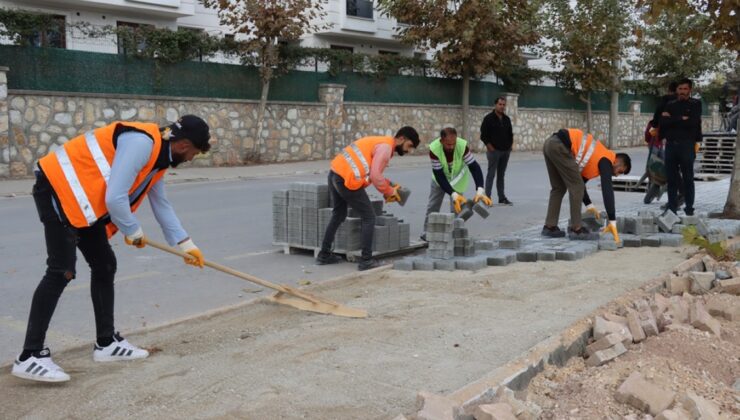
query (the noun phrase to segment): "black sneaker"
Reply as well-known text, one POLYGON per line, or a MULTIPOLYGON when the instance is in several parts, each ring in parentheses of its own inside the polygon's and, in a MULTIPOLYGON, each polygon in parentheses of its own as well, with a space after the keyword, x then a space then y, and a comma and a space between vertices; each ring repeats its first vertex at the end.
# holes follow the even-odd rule
POLYGON ((344 259, 342 257, 336 254, 330 252, 320 251, 316 259, 317 265, 322 265, 335 264, 340 262, 344 259))
POLYGON ((549 227, 545 225, 542 230, 541 235, 547 237, 554 238, 558 238, 565 237, 566 233, 564 231, 560 230, 558 226, 550 227, 549 227))
POLYGON ((504 198, 499 200, 499 204, 502 205, 512 206, 514 204, 506 198, 504 196, 504 198))
POLYGON ((590 232, 586 227, 582 226, 577 229, 574 229, 570 226, 568 230, 568 235, 569 239, 574 240, 597 240, 600 234, 590 232))
POLYGON ((427 240, 426 234, 422 234, 421 236, 420 234, 420 240, 425 242, 429 242, 427 240))
POLYGON ((366 258, 368 259, 362 258, 358 265, 358 269, 359 271, 363 271, 379 267, 381 265, 380 264, 376 259, 372 258, 366 258))

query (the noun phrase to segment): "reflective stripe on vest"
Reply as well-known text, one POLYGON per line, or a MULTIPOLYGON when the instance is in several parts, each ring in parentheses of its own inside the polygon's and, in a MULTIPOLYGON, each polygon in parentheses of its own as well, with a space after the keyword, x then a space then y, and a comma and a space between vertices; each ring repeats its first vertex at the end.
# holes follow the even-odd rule
POLYGON ((105 181, 106 185, 107 185, 110 178, 111 168, 95 136, 93 131, 89 131, 85 133, 85 137, 87 146, 90 151, 93 158, 105 181))
POLYGON ((347 150, 348 149, 343 150, 342 155, 349 165, 352 170, 354 175, 356 179, 369 179, 370 167, 364 156, 358 146, 354 143, 353 143, 349 146, 358 158, 363 168, 365 176, 363 177, 355 161, 347 150))
POLYGON ((576 157, 576 161, 579 166, 579 170, 583 170, 590 160, 596 148, 597 140, 593 137, 587 151, 586 146, 588 136, 585 132, 582 137, 576 157))
POLYGON ((86 194, 64 147, 60 147, 55 151, 55 155, 68 184, 72 191, 76 201, 86 220, 88 225, 92 225, 97 219, 95 212, 86 194))

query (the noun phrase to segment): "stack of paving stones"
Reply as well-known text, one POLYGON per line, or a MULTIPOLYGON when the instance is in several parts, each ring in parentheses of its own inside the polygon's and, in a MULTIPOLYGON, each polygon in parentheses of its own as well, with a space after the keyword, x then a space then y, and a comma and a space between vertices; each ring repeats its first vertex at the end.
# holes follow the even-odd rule
MULTIPOLYGON (((675 227, 696 226, 698 232, 714 242, 724 240, 731 236, 740 236, 740 221, 734 220, 708 219, 704 216, 679 216, 648 211, 640 211, 635 217, 618 217, 617 224, 621 242, 616 244, 611 234, 599 234, 597 240, 570 240, 566 238, 547 238, 539 235, 539 230, 531 229, 517 235, 502 237, 495 241, 487 240, 473 240, 474 252, 467 256, 456 247, 458 237, 469 239, 466 231, 456 230, 463 227, 461 219, 452 220, 453 214, 430 214, 430 227, 427 233, 429 248, 426 256, 411 256, 395 261, 393 269, 406 271, 417 270, 476 270, 489 266, 505 266, 514 262, 559 261, 575 261, 602 250, 614 251, 622 247, 650 247, 669 246, 674 247, 682 245, 682 234, 675 227)), ((584 215, 584 221, 593 217, 589 215, 584 215)), ((598 219, 584 223, 599 223, 598 219)))
MULTIPOLYGON (((311 249, 320 248, 324 233, 332 215, 327 185, 307 182, 291 183, 288 190, 273 191, 273 243, 311 249)), ((410 246, 410 225, 383 211, 383 200, 373 200, 372 204, 376 217, 373 250, 380 253, 395 251, 410 246)), ((350 208, 347 217, 337 230, 334 246, 336 253, 358 251, 361 247, 361 220, 358 213, 350 208)))

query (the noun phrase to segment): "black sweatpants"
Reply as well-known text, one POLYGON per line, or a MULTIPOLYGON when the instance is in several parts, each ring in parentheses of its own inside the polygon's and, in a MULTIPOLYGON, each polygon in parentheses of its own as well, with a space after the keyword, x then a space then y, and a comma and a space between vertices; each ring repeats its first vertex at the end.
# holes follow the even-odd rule
POLYGON ((23 350, 35 351, 44 348, 46 333, 59 299, 64 289, 76 275, 76 249, 79 248, 91 269, 91 282, 90 289, 96 324, 96 338, 108 338, 114 335, 114 277, 116 270, 116 258, 107 238, 105 223, 99 222, 89 227, 76 229, 63 222, 54 207, 53 189, 43 173, 38 173, 36 182, 33 188, 33 195, 39 216, 44 228, 47 254, 46 271, 33 296, 23 350))
POLYGON ((681 189, 679 183, 683 186, 683 193, 685 201, 685 210, 686 214, 693 214, 694 210, 695 189, 694 182, 694 174, 693 167, 696 155, 695 152, 695 143, 690 141, 685 141, 673 142, 669 141, 666 143, 665 156, 665 160, 667 180, 668 202, 668 208, 674 212, 678 212, 678 194, 681 189))
POLYGON ((364 188, 357 190, 348 190, 344 184, 344 179, 330 170, 328 180, 329 192, 333 201, 333 207, 332 216, 327 226, 322 244, 322 251, 327 252, 331 252, 336 233, 341 223, 347 218, 348 206, 351 207, 359 213, 361 218, 361 234, 362 258, 367 259, 372 258, 372 245, 374 232, 375 218, 375 214, 374 209, 364 188))

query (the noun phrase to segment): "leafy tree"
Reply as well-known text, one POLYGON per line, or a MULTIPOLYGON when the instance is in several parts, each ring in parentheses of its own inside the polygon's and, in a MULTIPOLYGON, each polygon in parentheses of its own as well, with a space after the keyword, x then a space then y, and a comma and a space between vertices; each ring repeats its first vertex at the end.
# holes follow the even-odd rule
POLYGON ((635 59, 630 61, 632 68, 645 77, 653 93, 662 93, 669 82, 685 77, 699 79, 717 66, 723 58, 719 48, 711 43, 709 39, 711 34, 702 30, 710 24, 708 16, 690 12, 684 9, 679 9, 675 11, 662 11, 655 21, 648 23, 644 22, 637 30, 637 54, 635 59))
POLYGON ((631 33, 630 2, 618 0, 548 0, 546 8, 547 24, 544 28, 546 35, 551 42, 548 48, 551 64, 559 70, 555 78, 559 85, 577 94, 587 104, 587 130, 591 132, 592 126, 591 96, 593 92, 603 90, 620 91, 619 80, 621 73, 618 63, 624 52, 627 38, 631 33))
POLYGON ((399 28, 402 41, 424 49, 434 50, 435 68, 447 77, 461 77, 463 82, 463 113, 462 136, 468 139, 469 83, 471 78, 477 78, 495 72, 513 57, 519 57, 523 47, 536 43, 539 38, 536 30, 538 2, 523 0, 379 0, 378 4, 381 10, 405 24, 399 28))
POLYGON ((234 51, 238 53, 244 64, 258 66, 262 86, 253 151, 246 156, 246 160, 258 160, 261 146, 262 129, 270 83, 280 66, 279 42, 296 42, 306 32, 318 29, 318 25, 312 22, 324 15, 322 7, 326 0, 201 0, 203 5, 217 10, 221 24, 232 29, 243 41, 233 43, 234 51))
MULTIPOLYGON (((717 47, 724 48, 736 54, 736 57, 740 58, 740 21, 738 17, 738 5, 736 0, 727 1, 703 0, 638 0, 638 5, 646 9, 643 19, 650 23, 654 22, 664 11, 670 13, 696 13, 708 17, 707 27, 701 28, 701 37, 708 34, 710 42, 717 47)), ((736 148, 733 172, 727 199, 724 207, 723 216, 729 218, 740 219, 740 127, 736 127, 738 134, 736 141, 736 148)))

